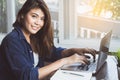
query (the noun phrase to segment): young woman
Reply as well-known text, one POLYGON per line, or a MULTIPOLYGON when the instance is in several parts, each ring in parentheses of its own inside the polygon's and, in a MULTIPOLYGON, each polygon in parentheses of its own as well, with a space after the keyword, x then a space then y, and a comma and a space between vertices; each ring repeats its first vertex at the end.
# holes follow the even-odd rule
POLYGON ((92 54, 95 59, 95 55, 96 51, 94 49, 82 48, 75 48, 65 49, 60 47, 56 48, 54 45, 53 40, 53 33, 51 24, 51 20, 50 13, 48 9, 48 8, 43 0, 27 0, 23 6, 18 13, 15 23, 13 25, 14 28, 13 31, 8 34, 3 40, 1 45, 0 58, 0 79, 3 80, 40 80, 44 78, 50 74, 52 72, 58 69, 62 66, 66 64, 71 64, 76 62, 80 62, 85 64, 89 63, 84 55, 85 52, 92 54), (46 61, 51 61, 52 63, 48 65, 44 66, 44 62, 46 61))

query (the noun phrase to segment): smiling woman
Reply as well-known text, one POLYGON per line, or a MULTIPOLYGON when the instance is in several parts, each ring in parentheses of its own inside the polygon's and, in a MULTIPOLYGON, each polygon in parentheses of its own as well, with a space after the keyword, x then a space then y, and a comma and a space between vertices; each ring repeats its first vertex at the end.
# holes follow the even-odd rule
POLYGON ((45 78, 55 71, 61 67, 66 64, 70 64, 74 63, 79 62, 86 64, 88 64, 88 60, 87 59, 84 55, 86 53, 91 54, 94 58, 95 60, 95 55, 97 52, 96 50, 87 48, 73 48, 67 49, 59 47, 55 47, 53 40, 53 30, 51 24, 51 18, 49 10, 44 0, 26 0, 22 7, 18 12, 15 22, 13 24, 13 30, 4 37, 6 38, 3 39, 1 44, 0 55, 2 55, 2 58, 0 58, 0 79, 3 80, 40 80, 45 78), (48 65, 44 65, 45 60, 46 61, 48 62, 51 61, 52 63, 48 65))

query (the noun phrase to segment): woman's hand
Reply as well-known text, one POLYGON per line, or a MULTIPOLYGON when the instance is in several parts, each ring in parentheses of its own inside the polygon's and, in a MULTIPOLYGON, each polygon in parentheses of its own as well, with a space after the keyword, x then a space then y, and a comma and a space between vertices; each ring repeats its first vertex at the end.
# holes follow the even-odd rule
POLYGON ((85 64, 88 64, 89 63, 86 57, 81 55, 78 55, 77 53, 68 57, 63 58, 65 62, 65 64, 70 64, 78 62, 85 64))
POLYGON ((66 49, 62 51, 62 55, 63 57, 67 57, 72 55, 76 53, 80 55, 89 54, 91 54, 92 55, 94 60, 95 60, 96 55, 97 51, 95 49, 85 48, 69 48, 71 49, 66 49))

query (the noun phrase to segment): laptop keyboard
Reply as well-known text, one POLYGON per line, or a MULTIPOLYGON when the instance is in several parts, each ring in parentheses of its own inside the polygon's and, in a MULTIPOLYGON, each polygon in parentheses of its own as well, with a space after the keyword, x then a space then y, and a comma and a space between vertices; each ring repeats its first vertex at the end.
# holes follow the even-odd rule
POLYGON ((96 69, 97 63, 96 62, 92 62, 88 67, 89 67, 89 71, 95 71, 96 69))
POLYGON ((78 70, 79 70, 82 71, 80 70, 86 71, 90 69, 90 71, 91 71, 95 70, 96 66, 96 62, 90 62, 90 64, 82 64, 78 66, 78 70))
POLYGON ((84 64, 80 64, 82 65, 78 66, 78 69, 81 70, 88 70, 88 65, 84 64))

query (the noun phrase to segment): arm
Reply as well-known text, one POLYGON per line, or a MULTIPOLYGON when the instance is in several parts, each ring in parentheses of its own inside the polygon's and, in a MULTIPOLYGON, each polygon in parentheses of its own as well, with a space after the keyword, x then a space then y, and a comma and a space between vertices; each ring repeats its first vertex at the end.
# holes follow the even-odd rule
POLYGON ((39 79, 41 79, 45 77, 54 71, 55 71, 61 67, 66 64, 71 64, 76 62, 80 62, 85 64, 86 62, 87 64, 87 59, 83 56, 77 55, 79 54, 74 54, 74 55, 64 58, 58 60, 44 67, 38 69, 39 75, 39 79))
POLYGON ((86 56, 79 55, 74 53, 74 54, 64 57, 63 58, 64 54, 62 52, 66 51, 67 49, 59 47, 58 48, 54 47, 53 49, 53 53, 51 58, 48 60, 54 61, 56 61, 44 67, 42 67, 38 69, 39 75, 39 79, 41 79, 45 77, 55 71, 61 67, 66 64, 71 64, 76 62, 80 62, 84 64, 88 63, 88 60, 84 57, 86 56))
POLYGON ((95 59, 97 51, 93 49, 87 48, 69 48, 71 49, 67 49, 63 50, 61 54, 62 54, 62 57, 65 57, 73 55, 75 53, 80 54, 78 55, 83 55, 87 53, 87 54, 91 54, 93 57, 95 61, 95 59))

